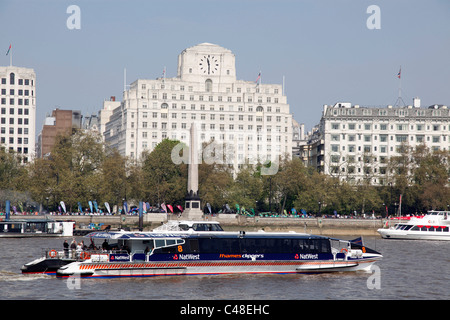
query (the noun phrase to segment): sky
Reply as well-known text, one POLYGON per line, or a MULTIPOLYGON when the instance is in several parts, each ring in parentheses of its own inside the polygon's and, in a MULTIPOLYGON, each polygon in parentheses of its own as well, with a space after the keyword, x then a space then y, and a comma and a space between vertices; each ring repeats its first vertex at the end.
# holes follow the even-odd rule
POLYGON ((419 97, 423 107, 436 104, 450 105, 450 1, 446 0, 260 0, 160 0, 92 0, 86 1, 70 0, 0 0, 0 65, 7 66, 10 61, 5 51, 12 45, 13 65, 34 68, 36 75, 37 134, 41 131, 45 116, 55 108, 80 110, 84 116, 95 114, 101 109, 103 101, 115 95, 117 100, 122 100, 125 67, 128 85, 137 79, 154 79, 161 76, 166 66, 166 77, 176 77, 178 55, 186 48, 205 42, 213 43, 231 50, 236 56, 237 79, 254 81, 261 70, 262 83, 281 84, 285 78, 285 91, 293 118, 308 130, 319 123, 324 104, 332 105, 338 102, 349 102, 363 106, 381 106, 394 105, 398 97, 399 81, 397 75, 401 66, 402 100, 411 105, 413 97, 419 97), (69 29, 73 13, 67 10, 72 4, 80 8, 79 29, 69 29), (379 6, 378 13, 367 9, 373 5, 379 6), (379 28, 367 27, 376 24, 379 28))

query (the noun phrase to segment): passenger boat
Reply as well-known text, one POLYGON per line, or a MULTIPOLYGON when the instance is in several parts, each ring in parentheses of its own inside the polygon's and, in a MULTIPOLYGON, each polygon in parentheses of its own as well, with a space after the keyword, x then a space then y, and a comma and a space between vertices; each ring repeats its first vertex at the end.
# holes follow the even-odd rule
POLYGON ((334 239, 329 237, 291 232, 276 233, 256 232, 198 231, 190 228, 182 231, 124 232, 95 232, 85 236, 94 241, 98 239, 118 249, 91 253, 82 261, 73 262, 58 269, 56 275, 61 278, 73 276, 90 277, 94 278, 170 276, 181 275, 209 275, 243 273, 257 274, 262 273, 273 273, 277 274, 369 270, 372 264, 383 257, 380 253, 354 241, 334 239))
MULTIPOLYGON (((78 261, 83 261, 92 254, 103 254, 104 250, 100 251, 96 251, 96 247, 93 241, 94 237, 90 237, 91 241, 90 249, 78 252, 70 250, 65 252, 63 250, 45 249, 42 256, 28 263, 24 264, 21 268, 22 274, 39 274, 56 275, 56 271, 60 268, 70 263, 78 261)), ((166 223, 154 229, 153 232, 163 232, 180 233, 191 232, 214 231, 223 231, 223 230, 219 223, 214 221, 199 221, 177 220, 171 220, 166 223)), ((121 252, 117 250, 117 243, 109 245, 110 253, 114 252, 116 254, 121 252)), ((108 232, 103 232, 102 234, 111 234, 108 232)), ((121 234, 122 231, 117 233, 121 234)), ((127 232, 123 232, 124 235, 127 232)))
POLYGON ((392 227, 378 229, 377 231, 384 239, 399 239, 422 240, 450 240, 450 229, 449 231, 450 223, 449 216, 450 212, 446 211, 430 211, 422 217, 412 217, 408 220, 401 220, 392 227))
POLYGON ((63 266, 76 261, 80 258, 75 254, 71 252, 58 251, 53 249, 44 250, 43 256, 28 263, 24 264, 21 268, 22 274, 39 274, 56 275, 56 271, 63 266))
POLYGON ((27 219, 13 220, 7 219, 0 222, 0 238, 13 238, 36 237, 58 237, 73 236, 74 221, 58 221, 46 219, 27 219))

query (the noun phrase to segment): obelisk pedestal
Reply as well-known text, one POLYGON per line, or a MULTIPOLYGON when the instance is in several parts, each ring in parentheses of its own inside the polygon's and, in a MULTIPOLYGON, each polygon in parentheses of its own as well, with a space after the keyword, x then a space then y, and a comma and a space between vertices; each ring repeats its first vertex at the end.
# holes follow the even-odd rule
POLYGON ((198 158, 198 154, 197 133, 195 124, 194 123, 191 125, 190 134, 189 159, 188 168, 188 179, 187 194, 185 200, 185 209, 182 214, 181 217, 185 219, 194 220, 199 220, 203 218, 203 213, 201 209, 201 200, 198 194, 198 166, 199 162, 198 158))

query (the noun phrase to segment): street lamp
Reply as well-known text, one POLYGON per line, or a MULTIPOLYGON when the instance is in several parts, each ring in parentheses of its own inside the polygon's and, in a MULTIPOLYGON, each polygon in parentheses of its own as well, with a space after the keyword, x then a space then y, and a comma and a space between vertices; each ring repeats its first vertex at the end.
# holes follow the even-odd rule
POLYGON ((319 217, 321 214, 321 201, 318 201, 319 211, 319 217))
POLYGON ((49 209, 49 197, 46 197, 47 207, 47 212, 49 213, 50 212, 49 209))

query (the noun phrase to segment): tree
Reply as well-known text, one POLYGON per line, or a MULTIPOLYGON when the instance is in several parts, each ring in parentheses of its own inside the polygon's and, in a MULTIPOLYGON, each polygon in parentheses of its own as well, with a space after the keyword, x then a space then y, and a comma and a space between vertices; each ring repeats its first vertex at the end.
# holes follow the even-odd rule
POLYGON ((97 134, 74 129, 69 133, 57 136, 50 155, 46 158, 42 159, 36 159, 34 165, 29 166, 30 187, 35 198, 42 203, 46 200, 55 210, 61 200, 65 202, 70 211, 74 208, 76 208, 79 201, 86 204, 90 200, 99 200, 101 180, 99 178, 101 165, 103 157, 103 144, 100 136, 97 134))
POLYGON ((143 156, 143 170, 144 184, 143 189, 144 197, 154 204, 169 203, 180 203, 185 198, 187 187, 187 165, 183 163, 181 164, 175 164, 172 160, 171 156, 172 150, 181 142, 173 140, 165 139, 155 147, 151 153, 143 156))
POLYGON ((230 199, 230 193, 229 191, 233 184, 233 177, 228 166, 217 163, 207 164, 209 163, 202 162, 199 166, 199 193, 204 205, 209 202, 216 212, 220 210, 230 199))
POLYGON ((308 176, 307 171, 300 159, 296 158, 291 160, 284 158, 279 164, 277 173, 272 177, 264 179, 271 184, 270 186, 271 190, 275 196, 279 213, 283 213, 286 208, 289 210, 293 207, 295 202, 307 184, 307 178, 308 176))
POLYGON ((432 151, 424 146, 422 145, 416 147, 412 154, 415 164, 412 174, 412 179, 415 185, 417 191, 417 195, 421 202, 422 208, 447 210, 447 205, 449 204, 450 192, 448 184, 450 177, 450 168, 449 166, 450 154, 448 150, 438 150, 432 151))
POLYGON ((448 182, 450 178, 449 155, 449 150, 437 150, 433 151, 423 144, 413 147, 406 145, 402 145, 399 151, 399 155, 391 158, 389 164, 392 182, 395 194, 395 200, 402 194, 402 207, 408 211, 419 211, 431 209, 447 209, 448 201, 450 197, 448 182))
POLYGON ((237 204, 240 208, 244 207, 247 210, 254 209, 258 201, 263 201, 262 195, 263 195, 262 181, 259 174, 252 165, 246 165, 245 167, 241 168, 231 186, 230 191, 229 202, 231 207, 237 204))
POLYGON ((108 148, 101 164, 101 173, 100 178, 101 182, 99 191, 103 201, 107 202, 111 205, 116 205, 120 207, 122 203, 122 199, 126 198, 127 192, 129 189, 127 174, 127 161, 126 157, 122 156, 117 149, 108 148))

